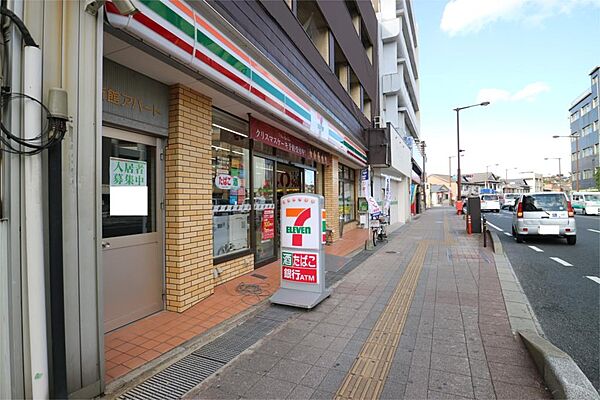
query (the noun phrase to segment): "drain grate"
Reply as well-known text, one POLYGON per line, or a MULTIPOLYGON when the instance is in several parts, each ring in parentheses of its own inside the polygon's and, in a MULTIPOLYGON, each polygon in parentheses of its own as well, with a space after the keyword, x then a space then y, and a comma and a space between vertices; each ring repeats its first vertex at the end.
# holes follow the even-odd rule
POLYGON ((119 397, 121 399, 127 400, 140 399, 179 399, 186 393, 205 379, 214 373, 225 364, 224 363, 215 361, 194 355, 189 355, 173 364, 165 369, 119 397))
POLYGON ((395 251, 387 251, 385 253, 392 254, 396 254, 399 252, 395 251))
POLYGON ((265 276, 257 273, 254 273, 250 275, 252 276, 262 280, 266 280, 268 278, 265 276))

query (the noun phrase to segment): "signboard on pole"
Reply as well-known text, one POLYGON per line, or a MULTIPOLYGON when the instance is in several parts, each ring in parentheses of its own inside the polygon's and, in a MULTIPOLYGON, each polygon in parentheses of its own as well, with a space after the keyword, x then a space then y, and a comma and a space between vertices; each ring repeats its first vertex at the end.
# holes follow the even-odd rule
POLYGON ((322 195, 300 193, 283 196, 281 200, 281 216, 280 220, 281 244, 280 260, 281 264, 281 282, 280 289, 269 299, 272 303, 311 309, 332 293, 325 286, 325 259, 323 246, 324 222, 324 199, 322 195))

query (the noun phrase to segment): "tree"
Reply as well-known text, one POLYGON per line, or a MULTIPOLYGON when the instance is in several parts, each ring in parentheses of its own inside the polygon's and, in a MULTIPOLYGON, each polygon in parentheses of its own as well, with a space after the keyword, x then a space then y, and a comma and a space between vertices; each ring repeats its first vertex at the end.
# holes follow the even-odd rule
POLYGON ((596 187, 599 191, 600 189, 600 168, 598 167, 597 167, 594 174, 595 181, 596 187))

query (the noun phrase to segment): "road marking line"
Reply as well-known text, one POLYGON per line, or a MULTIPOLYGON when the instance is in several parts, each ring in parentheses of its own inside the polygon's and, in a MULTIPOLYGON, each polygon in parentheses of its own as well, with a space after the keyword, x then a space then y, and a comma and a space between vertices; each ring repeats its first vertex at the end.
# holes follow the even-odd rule
POLYGON ((551 257, 549 258, 556 262, 563 265, 564 266, 570 267, 573 266, 573 265, 557 257, 551 257))
POLYGON ((504 232, 504 234, 508 236, 512 236, 512 234, 508 232, 504 232))
POLYGON ((599 284, 600 284, 600 278, 595 276, 586 276, 586 278, 587 278, 599 284))
POLYGON ((599 233, 600 233, 600 230, 590 229, 587 230, 589 231, 599 233))
POLYGON ((488 225, 492 227, 501 232, 504 232, 503 229, 500 228, 494 225, 488 221, 487 224, 488 225))
POLYGON ((531 246, 532 245, 528 246, 528 247, 537 252, 543 252, 543 250, 535 246, 531 246))

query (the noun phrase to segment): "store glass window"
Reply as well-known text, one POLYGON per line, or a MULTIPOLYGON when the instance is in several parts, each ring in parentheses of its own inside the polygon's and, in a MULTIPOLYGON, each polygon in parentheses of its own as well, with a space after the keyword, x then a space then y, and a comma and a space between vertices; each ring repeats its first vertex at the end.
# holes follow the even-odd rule
POLYGON ((249 152, 248 127, 247 123, 218 110, 213 108, 212 135, 212 179, 213 189, 212 194, 213 216, 213 256, 217 258, 250 249, 250 205, 249 194, 249 152))
POLYGON ((304 169, 304 192, 307 193, 317 193, 316 180, 316 171, 308 169, 304 169))
POLYGON ((355 219, 356 200, 355 193, 355 171, 347 166, 340 164, 339 167, 339 198, 338 198, 340 218, 347 222, 351 221, 355 219))

